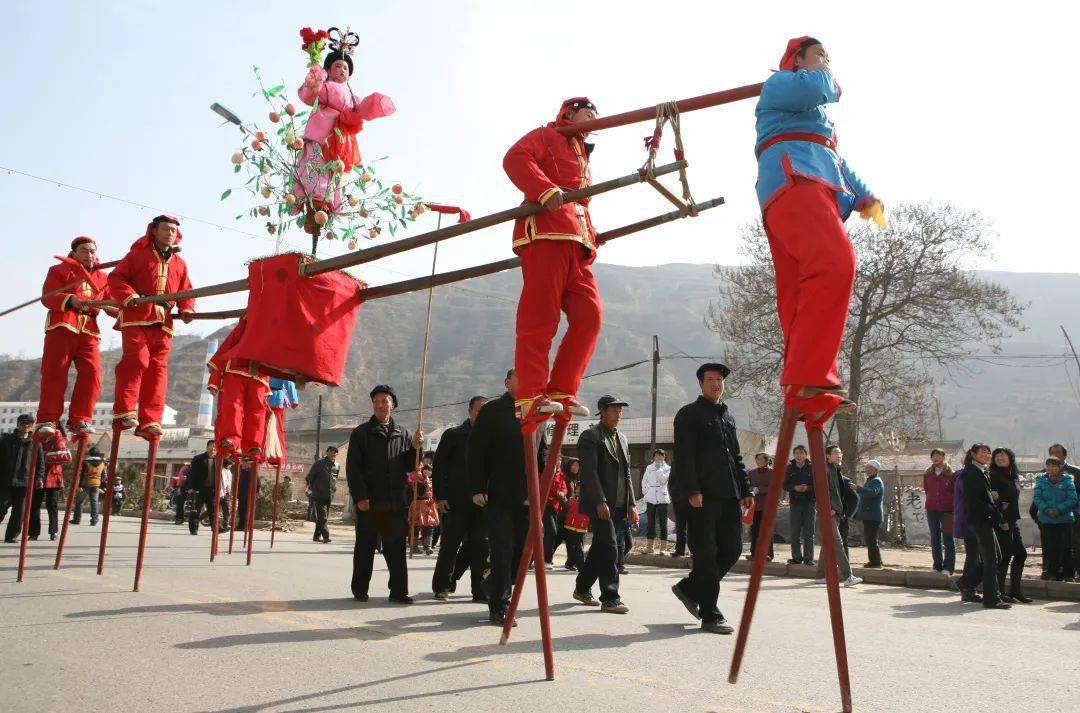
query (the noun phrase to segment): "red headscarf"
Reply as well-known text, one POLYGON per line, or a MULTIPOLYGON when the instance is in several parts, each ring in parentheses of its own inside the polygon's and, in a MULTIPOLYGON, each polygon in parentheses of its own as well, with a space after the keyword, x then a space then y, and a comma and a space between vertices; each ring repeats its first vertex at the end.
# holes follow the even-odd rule
POLYGON ((575 104, 589 105, 595 110, 595 105, 586 97, 583 96, 579 97, 574 97, 567 99, 561 104, 558 115, 555 121, 555 126, 560 127, 569 125, 571 123, 566 117, 567 110, 573 108, 575 104))
POLYGON ((781 59, 779 66, 780 70, 795 71, 795 62, 797 53, 806 46, 807 47, 821 42, 810 36, 803 36, 789 40, 785 51, 781 59))

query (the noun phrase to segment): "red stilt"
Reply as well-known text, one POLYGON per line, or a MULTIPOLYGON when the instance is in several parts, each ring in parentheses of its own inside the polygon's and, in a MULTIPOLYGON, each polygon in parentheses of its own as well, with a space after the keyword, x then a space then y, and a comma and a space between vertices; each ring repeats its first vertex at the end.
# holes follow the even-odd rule
POLYGON ((272 498, 272 517, 270 541, 270 549, 274 547, 274 543, 276 528, 276 523, 278 511, 279 488, 280 474, 280 464, 275 467, 275 474, 272 498))
POLYGON ((40 445, 32 434, 31 439, 31 454, 22 514, 22 526, 17 577, 17 582, 23 582, 25 565, 32 499, 36 484, 36 474, 40 445))
POLYGON ((81 433, 75 437, 78 443, 73 474, 68 496, 54 563, 54 570, 59 569, 71 517, 76 494, 79 488, 82 467, 84 462, 89 440, 89 434, 81 433))
POLYGON ((106 549, 113 498, 113 490, 117 476, 117 460, 121 434, 124 430, 118 422, 114 422, 110 455, 107 466, 106 492, 102 515, 102 526, 99 547, 97 570, 98 576, 103 573, 106 549))
POLYGON ((138 592, 144 558, 149 522, 149 513, 153 490, 153 481, 156 468, 156 459, 159 437, 151 435, 146 438, 150 442, 146 467, 139 539, 136 564, 133 591, 138 592))
POLYGON ((219 449, 215 462, 215 467, 212 500, 212 511, 211 526, 212 538, 210 548, 210 562, 213 563, 217 554, 218 544, 222 474, 224 456, 219 449))
POLYGON ((231 505, 229 514, 230 520, 230 524, 228 553, 232 554, 233 550, 235 535, 237 515, 238 489, 238 485, 240 469, 239 461, 236 462, 236 471, 233 475, 231 480, 230 495, 230 501, 231 505))
MULTIPOLYGON (((516 613, 522 594, 525 578, 534 552, 533 535, 531 528, 524 545, 522 555, 519 562, 511 599, 505 618, 504 626, 499 645, 506 645, 512 629, 516 613)), ((556 421, 545 467, 540 484, 541 503, 546 503, 547 499, 554 477, 555 468, 559 463, 561 447, 570 419, 561 419, 556 421)), ((536 443, 532 451, 532 458, 536 456, 536 443)), ((532 524, 530 520, 530 529, 532 524)))
MULTIPOLYGON (((528 489, 530 526, 529 535, 526 541, 526 546, 531 545, 534 552, 543 552, 542 521, 537 453, 539 434, 534 425, 532 432, 523 433, 525 453, 526 477, 528 489)), ((535 575, 546 680, 554 680, 554 661, 551 637, 546 572, 542 557, 535 557, 535 575)))
POLYGON ((245 527, 247 552, 246 565, 250 566, 252 561, 253 547, 253 535, 255 507, 258 490, 258 482, 260 465, 258 461, 253 461, 251 468, 251 477, 249 485, 249 492, 246 516, 246 529, 245 527))
POLYGON ((781 422, 770 485, 766 500, 745 600, 728 678, 729 682, 733 684, 737 682, 749 634, 752 619, 765 567, 766 559, 775 526, 780 496, 787 464, 798 416, 794 410, 785 410, 781 422))
POLYGON ((839 585, 839 577, 836 554, 836 538, 832 521, 824 438, 824 433, 820 426, 815 427, 807 424, 806 429, 810 452, 815 493, 819 494, 816 500, 817 506, 819 535, 821 542, 820 556, 825 573, 835 657, 844 713, 851 713, 852 706, 848 662, 839 585))

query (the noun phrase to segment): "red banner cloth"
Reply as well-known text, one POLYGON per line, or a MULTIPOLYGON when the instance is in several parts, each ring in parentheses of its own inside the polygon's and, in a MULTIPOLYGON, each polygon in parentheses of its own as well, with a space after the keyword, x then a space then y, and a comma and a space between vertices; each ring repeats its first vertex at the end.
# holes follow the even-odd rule
POLYGON ((281 378, 337 386, 341 381, 361 301, 360 292, 367 284, 339 271, 307 277, 300 275, 300 265, 308 259, 297 253, 287 253, 253 261, 249 265, 249 298, 246 315, 247 327, 236 346, 230 351, 229 357, 257 361, 264 374, 281 378))

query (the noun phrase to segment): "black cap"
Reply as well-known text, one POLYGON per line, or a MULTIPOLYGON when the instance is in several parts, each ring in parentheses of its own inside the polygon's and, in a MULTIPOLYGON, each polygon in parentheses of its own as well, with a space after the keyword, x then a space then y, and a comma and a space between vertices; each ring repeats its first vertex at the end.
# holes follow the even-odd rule
POLYGON ((730 368, 721 363, 715 362, 713 363, 707 363, 700 365, 696 371, 696 375, 699 382, 703 380, 705 373, 711 371, 719 371, 723 378, 727 378, 731 372, 730 368))
POLYGON ((33 415, 29 414, 20 414, 17 418, 17 424, 26 423, 34 423, 35 419, 33 415))
POLYGON ((394 408, 398 408, 398 399, 395 391, 392 386, 384 384, 374 386, 369 395, 373 400, 376 394, 383 393, 388 394, 392 400, 394 408))
POLYGON ((604 395, 598 400, 597 405, 598 411, 602 411, 609 406, 629 406, 629 403, 615 396, 609 395, 604 395))

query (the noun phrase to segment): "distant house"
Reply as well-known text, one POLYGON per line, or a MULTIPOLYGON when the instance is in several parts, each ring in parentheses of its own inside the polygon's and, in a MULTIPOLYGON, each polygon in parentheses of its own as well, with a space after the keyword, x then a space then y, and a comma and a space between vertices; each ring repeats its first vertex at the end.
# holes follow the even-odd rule
MULTIPOLYGON (((7 431, 15 429, 17 416, 24 413, 36 414, 39 402, 23 401, 21 402, 0 402, 0 431, 7 431)), ((112 428, 112 409, 111 405, 98 405, 94 410, 92 418, 92 425, 99 430, 107 430, 112 428)), ((170 426, 176 423, 177 410, 166 405, 163 413, 162 426, 170 426)), ((65 401, 64 408, 66 413, 69 403, 65 401)))

